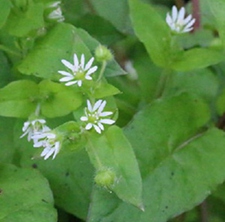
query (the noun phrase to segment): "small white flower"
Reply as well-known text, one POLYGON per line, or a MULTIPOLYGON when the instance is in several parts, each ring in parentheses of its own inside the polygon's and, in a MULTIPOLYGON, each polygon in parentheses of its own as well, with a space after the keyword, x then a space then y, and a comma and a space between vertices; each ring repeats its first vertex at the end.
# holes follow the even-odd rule
POLYGON ((44 157, 44 160, 48 159, 52 154, 53 156, 52 158, 54 159, 59 152, 60 150, 60 143, 57 139, 57 138, 56 134, 50 131, 47 132, 37 133, 33 135, 32 139, 34 140, 34 145, 33 145, 35 148, 44 147, 44 149, 41 154, 41 157, 44 157))
POLYGON ((62 1, 54 1, 56 2, 52 2, 48 4, 47 4, 46 8, 52 9, 52 10, 48 15, 47 17, 52 20, 57 20, 55 21, 60 22, 64 21, 64 16, 62 15, 62 11, 60 6, 61 2, 62 1))
POLYGON ((57 72, 64 76, 60 80, 60 82, 66 82, 65 86, 69 86, 75 84, 76 84, 80 87, 82 86, 82 82, 85 80, 92 80, 91 74, 92 74, 96 71, 98 67, 96 66, 91 67, 94 60, 94 57, 91 58, 85 66, 85 57, 83 53, 81 56, 80 63, 76 54, 74 54, 74 64, 72 64, 64 59, 60 61, 71 71, 71 73, 66 71, 59 71, 57 72))
POLYGON ((28 135, 27 138, 29 142, 31 140, 33 135, 38 132, 41 132, 49 130, 50 129, 46 126, 45 125, 46 121, 43 119, 37 119, 30 121, 26 121, 23 126, 22 130, 24 133, 19 137, 21 138, 25 136, 26 135, 28 135))
POLYGON ((87 108, 85 108, 85 116, 80 117, 81 121, 87 122, 87 124, 85 128, 86 130, 90 130, 93 126, 97 133, 101 134, 101 131, 105 130, 103 124, 107 124, 110 125, 116 122, 114 120, 103 118, 110 115, 112 115, 113 112, 107 111, 108 112, 103 112, 104 107, 105 109, 106 101, 100 100, 99 100, 92 106, 90 101, 88 99, 87 102, 87 108))
POLYGON ((167 13, 166 20, 167 23, 171 29, 173 31, 177 33, 183 33, 191 31, 194 28, 192 27, 195 22, 195 19, 191 17, 193 16, 191 15, 190 15, 185 18, 185 8, 183 7, 178 11, 177 7, 175 6, 173 6, 172 9, 172 15, 171 17, 169 13, 167 13))

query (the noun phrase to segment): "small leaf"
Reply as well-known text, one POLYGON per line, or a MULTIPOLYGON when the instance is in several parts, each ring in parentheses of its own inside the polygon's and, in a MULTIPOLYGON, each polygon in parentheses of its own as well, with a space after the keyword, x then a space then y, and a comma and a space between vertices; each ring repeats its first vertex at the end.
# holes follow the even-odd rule
POLYGON ((11 222, 23 221, 24 222, 36 221, 57 222, 57 214, 54 205, 53 196, 49 186, 48 182, 38 171, 30 169, 21 169, 16 167, 12 165, 6 165, 0 164, 0 209, 1 207, 0 216, 0 222, 10 221, 11 222))
POLYGON ((73 87, 69 87, 62 85, 64 84, 56 83, 52 82, 48 80, 43 80, 39 85, 40 93, 42 97, 44 100, 41 105, 41 111, 43 115, 50 118, 54 117, 63 116, 68 114, 77 108, 82 104, 82 97, 81 93, 75 91, 73 87))
POLYGON ((18 81, 12 82, 0 90, 0 115, 4 116, 13 117, 27 117, 32 113, 34 112, 36 108, 37 102, 36 100, 39 94, 38 88, 37 84, 31 81, 27 80, 20 80, 18 81))
POLYGON ((102 170, 109 170, 113 173, 115 173, 115 180, 113 184, 109 185, 107 179, 105 186, 116 193, 116 195, 124 201, 133 204, 141 209, 143 208, 142 201, 142 185, 141 178, 137 162, 131 146, 126 138, 118 127, 112 126, 101 136, 94 134, 90 135, 89 142, 87 146, 87 151, 92 163, 95 167, 98 175, 98 170, 101 174, 102 170))
POLYGON ((222 61, 224 57, 224 55, 222 51, 220 51, 213 49, 207 48, 209 49, 203 48, 193 48, 195 49, 191 49, 180 54, 180 55, 175 61, 174 59, 174 63, 171 67, 178 71, 187 71, 195 69, 201 69, 218 63, 222 61))
POLYGON ((94 91, 94 98, 99 99, 97 98, 102 98, 115 95, 121 92, 118 89, 112 85, 107 83, 103 83, 101 82, 99 86, 98 84, 98 86, 94 91))

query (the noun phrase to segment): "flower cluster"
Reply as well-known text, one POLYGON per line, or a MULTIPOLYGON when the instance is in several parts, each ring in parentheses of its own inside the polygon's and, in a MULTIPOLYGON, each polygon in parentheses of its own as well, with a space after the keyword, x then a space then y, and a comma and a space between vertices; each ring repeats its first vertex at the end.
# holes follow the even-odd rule
POLYGON ((92 106, 91 102, 88 99, 87 102, 87 108, 85 108, 85 116, 80 117, 81 121, 87 122, 86 126, 85 127, 86 130, 91 130, 89 129, 93 128, 95 129, 97 133, 101 134, 101 131, 105 130, 103 124, 107 124, 110 125, 114 123, 115 123, 115 121, 110 119, 104 118, 111 115, 112 115, 112 113, 111 111, 107 111, 103 112, 104 109, 107 101, 99 100, 92 106))
POLYGON ((60 82, 66 82, 65 86, 69 86, 75 84, 77 84, 80 88, 82 85, 83 81, 88 80, 92 80, 92 79, 91 75, 96 71, 98 67, 96 66, 91 67, 93 63, 94 59, 94 57, 93 57, 88 61, 86 65, 85 64, 85 57, 83 53, 81 56, 80 63, 76 54, 75 53, 73 59, 74 64, 72 64, 66 60, 62 59, 61 61, 70 71, 71 72, 63 71, 59 71, 57 72, 64 76, 60 80, 60 82))
POLYGON ((179 33, 183 33, 191 31, 193 28, 193 24, 195 23, 195 19, 191 17, 193 16, 191 15, 190 15, 185 18, 185 9, 183 6, 179 11, 176 6, 173 6, 172 9, 172 15, 171 15, 168 13, 167 12, 166 21, 167 23, 173 32, 179 33))
POLYGON ((23 133, 20 138, 21 138, 27 135, 27 137, 28 141, 33 140, 34 145, 32 146, 37 147, 44 147, 44 149, 41 154, 41 157, 44 157, 45 160, 49 158, 52 154, 53 156, 53 160, 58 153, 60 149, 60 143, 57 139, 57 137, 55 133, 51 131, 49 127, 45 125, 46 121, 43 119, 35 119, 33 120, 29 120, 25 122, 23 127, 22 129, 23 133))
POLYGON ((62 11, 60 6, 61 2, 59 1, 55 1, 57 2, 54 2, 48 5, 47 8, 51 9, 52 10, 48 15, 48 19, 53 20, 57 20, 55 21, 60 22, 64 21, 64 16, 62 15, 62 11))

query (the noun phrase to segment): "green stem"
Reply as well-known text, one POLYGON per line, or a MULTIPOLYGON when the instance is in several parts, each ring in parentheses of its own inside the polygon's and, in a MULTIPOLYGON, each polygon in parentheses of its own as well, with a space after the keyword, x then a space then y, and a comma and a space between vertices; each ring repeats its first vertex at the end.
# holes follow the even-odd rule
POLYGON ((102 65, 99 76, 97 80, 98 83, 101 79, 104 73, 107 63, 108 62, 104 61, 103 60, 102 65))
POLYGON ((155 98, 159 98, 162 97, 163 94, 168 85, 169 81, 170 83, 171 76, 171 72, 163 72, 161 75, 157 88, 155 96, 155 98))
POLYGON ((96 168, 99 169, 103 168, 103 164, 102 164, 100 159, 94 147, 93 146, 93 145, 89 139, 87 138, 86 138, 88 142, 88 149, 86 146, 87 151, 91 161, 96 168), (97 165, 96 167, 95 161, 92 161, 92 159, 96 160, 97 165), (91 155, 92 153, 94 155, 91 155), (91 151, 91 154, 90 153, 91 151))

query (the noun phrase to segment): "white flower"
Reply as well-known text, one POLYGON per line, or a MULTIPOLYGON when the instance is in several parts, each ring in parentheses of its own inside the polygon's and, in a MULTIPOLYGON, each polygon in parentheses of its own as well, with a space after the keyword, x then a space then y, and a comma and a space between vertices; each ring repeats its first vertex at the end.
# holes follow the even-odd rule
POLYGON ((194 28, 192 27, 196 19, 192 18, 192 15, 190 15, 185 18, 185 8, 183 7, 178 11, 177 7, 175 6, 173 6, 172 9, 172 15, 171 17, 169 13, 167 13, 166 20, 167 23, 171 29, 173 31, 177 33, 183 33, 191 31, 194 28))
POLYGON ((48 16, 49 19, 56 20, 58 22, 60 22, 64 21, 64 16, 62 15, 62 11, 60 6, 61 2, 59 1, 55 1, 57 2, 53 2, 48 5, 47 8, 52 8, 54 9, 48 16))
POLYGON ((107 111, 108 112, 103 112, 103 110, 106 104, 106 101, 100 100, 99 100, 92 106, 90 101, 88 99, 87 102, 87 108, 85 108, 85 116, 80 117, 81 121, 87 122, 87 124, 85 128, 86 130, 90 130, 93 126, 96 131, 96 132, 100 134, 104 129, 104 128, 103 124, 107 124, 110 125, 114 123, 115 123, 115 121, 110 119, 105 119, 104 117, 111 115, 113 112, 107 111))
POLYGON ((64 76, 64 77, 60 79, 60 82, 66 82, 65 86, 69 86, 75 84, 76 84, 80 87, 82 86, 82 82, 85 80, 92 80, 92 78, 90 75, 94 73, 97 69, 97 66, 95 66, 91 67, 94 60, 95 59, 92 57, 85 66, 85 58, 84 54, 81 55, 80 64, 76 54, 74 54, 74 64, 72 64, 64 59, 60 61, 71 71, 71 73, 66 71, 58 71, 60 74, 64 76))
POLYGON ((45 125, 46 121, 43 119, 36 119, 31 121, 26 121, 23 126, 22 130, 24 133, 19 137, 21 138, 25 136, 25 135, 29 135, 28 136, 27 138, 29 142, 31 140, 33 135, 38 132, 41 132, 49 130, 50 129, 46 126, 45 125))
POLYGON ((52 154, 53 156, 52 158, 54 159, 59 152, 60 150, 60 143, 57 139, 57 138, 56 134, 50 131, 47 132, 37 133, 33 135, 32 139, 34 140, 34 145, 33 145, 35 148, 44 147, 44 149, 41 154, 41 157, 44 157, 44 160, 48 159, 52 154))

